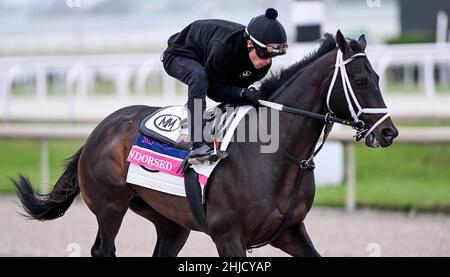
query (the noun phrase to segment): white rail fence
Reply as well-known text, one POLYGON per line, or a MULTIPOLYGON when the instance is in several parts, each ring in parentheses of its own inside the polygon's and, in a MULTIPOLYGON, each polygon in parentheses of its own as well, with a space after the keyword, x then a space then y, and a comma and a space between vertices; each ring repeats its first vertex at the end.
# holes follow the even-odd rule
POLYGON ((436 93, 436 81, 438 78, 440 86, 447 86, 450 82, 450 43, 423 43, 421 44, 387 45, 381 45, 369 46, 367 50, 370 59, 373 60, 375 71, 379 73, 380 77, 381 90, 385 92, 386 80, 386 73, 388 68, 394 66, 403 68, 403 78, 404 84, 409 85, 413 84, 414 74, 414 68, 418 67, 418 79, 427 97, 433 97, 436 93))
MULTIPOLYGON (((87 138, 96 125, 78 125, 56 124, 0 124, 0 139, 29 139, 39 142, 40 154, 40 179, 41 189, 44 193, 49 191, 49 178, 48 145, 48 140, 71 140, 78 139, 83 140, 87 138)), ((346 156, 345 166, 346 170, 346 201, 345 206, 348 211, 353 211, 356 207, 356 172, 354 148, 353 130, 347 128, 336 130, 331 132, 328 140, 342 143, 345 146, 346 156)), ((396 144, 450 144, 450 127, 404 127, 400 129, 400 135, 395 141, 396 144)))
MULTIPOLYGON (((49 99, 49 79, 57 77, 63 79, 68 113, 73 113, 75 103, 86 101, 88 94, 92 89, 95 78, 99 77, 112 81, 115 87, 115 101, 122 102, 127 100, 132 96, 142 98, 146 93, 146 80, 151 76, 157 76, 162 84, 162 88, 154 93, 163 95, 164 99, 172 99, 175 95, 175 88, 176 80, 165 73, 160 60, 160 53, 138 54, 92 55, 7 57, 0 58, 0 107, 3 111, 2 115, 3 119, 8 119, 11 107, 13 85, 20 82, 33 84, 35 92, 33 101, 41 102, 49 99)), ((419 68, 419 83, 423 85, 423 90, 427 97, 433 97, 436 93, 436 79, 445 86, 450 84, 450 43, 428 43, 426 44, 387 45, 369 45, 366 51, 375 69, 380 76, 382 90, 386 86, 387 70, 391 67, 402 67, 404 82, 409 83, 414 80, 414 67, 419 68)), ((300 59, 307 53, 316 48, 317 44, 292 46, 287 55, 274 60, 274 66, 287 66, 300 59)))

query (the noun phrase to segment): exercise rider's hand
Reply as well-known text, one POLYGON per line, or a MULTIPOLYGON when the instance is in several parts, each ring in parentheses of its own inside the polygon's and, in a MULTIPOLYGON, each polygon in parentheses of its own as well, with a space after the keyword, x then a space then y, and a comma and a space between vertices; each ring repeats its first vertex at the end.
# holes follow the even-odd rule
POLYGON ((258 101, 260 100, 264 100, 264 96, 263 92, 260 91, 253 87, 249 87, 242 90, 241 97, 243 103, 246 104, 252 105, 255 107, 259 107, 260 105, 258 101))

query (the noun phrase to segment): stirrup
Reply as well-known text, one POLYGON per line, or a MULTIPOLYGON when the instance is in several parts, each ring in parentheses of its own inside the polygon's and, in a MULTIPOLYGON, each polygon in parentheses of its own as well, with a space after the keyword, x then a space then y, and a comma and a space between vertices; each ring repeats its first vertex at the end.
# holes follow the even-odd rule
POLYGON ((210 164, 214 163, 227 157, 228 155, 229 154, 225 151, 219 151, 216 153, 212 153, 209 158, 208 160, 210 164))
POLYGON ((199 157, 196 157, 188 158, 188 163, 194 165, 201 164, 205 162, 210 159, 211 154, 203 156, 199 157))
POLYGON ((228 155, 229 154, 225 151, 219 151, 216 153, 213 152, 208 155, 202 156, 200 157, 188 158, 188 163, 193 165, 202 164, 206 162, 208 162, 211 164, 216 162, 227 157, 228 155))

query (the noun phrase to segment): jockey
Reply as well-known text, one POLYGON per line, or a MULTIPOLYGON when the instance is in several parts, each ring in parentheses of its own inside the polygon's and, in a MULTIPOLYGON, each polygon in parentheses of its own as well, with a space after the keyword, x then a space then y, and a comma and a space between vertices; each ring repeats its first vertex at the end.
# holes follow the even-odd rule
POLYGON ((271 66, 273 57, 285 54, 288 47, 286 33, 282 25, 277 19, 278 13, 275 9, 269 8, 265 14, 253 18, 247 26, 228 21, 214 19, 196 21, 185 27, 182 31, 171 36, 168 40, 168 46, 161 58, 165 69, 168 74, 188 85, 188 97, 187 106, 190 115, 189 124, 189 131, 192 147, 188 158, 206 161, 214 150, 203 139, 203 130, 205 123, 203 119, 203 113, 206 107, 205 99, 206 95, 214 101, 237 105, 242 104, 259 105, 258 100, 264 99, 264 94, 255 88, 249 86, 263 78, 268 72, 271 66), (202 122, 201 126, 195 126, 194 122, 202 122))

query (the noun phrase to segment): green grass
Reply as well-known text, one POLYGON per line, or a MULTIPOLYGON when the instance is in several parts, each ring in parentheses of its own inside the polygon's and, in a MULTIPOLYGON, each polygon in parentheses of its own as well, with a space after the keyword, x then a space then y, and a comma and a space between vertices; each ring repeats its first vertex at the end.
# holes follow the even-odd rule
MULTIPOLYGON (((14 192, 14 188, 9 178, 10 177, 16 178, 18 173, 27 176, 35 187, 39 188, 40 181, 39 156, 39 146, 37 142, 25 140, 0 140, 0 192, 6 193, 10 193, 14 192)), ((64 169, 65 159, 73 155, 81 146, 84 143, 80 141, 49 141, 48 147, 49 153, 50 179, 50 187, 54 185, 64 169)))
MULTIPOLYGON (((371 149, 358 144, 355 149, 357 166, 357 206, 388 209, 450 212, 450 145, 396 145, 383 149, 371 149)), ((0 192, 11 193, 15 191, 8 177, 14 177, 21 173, 29 177, 35 186, 39 188, 39 146, 37 142, 22 140, 0 140, 0 192)), ((49 141, 49 159, 51 172, 50 177, 50 187, 54 184, 61 174, 64 167, 64 160, 72 155, 84 143, 81 141, 49 141)), ((341 185, 337 187, 317 187, 315 205, 320 206, 336 206, 343 207, 345 200, 345 186, 341 185)))
MULTIPOLYGON (((384 149, 372 149, 359 145, 355 148, 357 164, 357 206, 362 207, 367 207, 389 209, 450 212, 450 146, 446 145, 397 145, 384 149)), ((315 205, 336 206, 343 206, 345 201, 345 186, 317 188, 315 205)))

